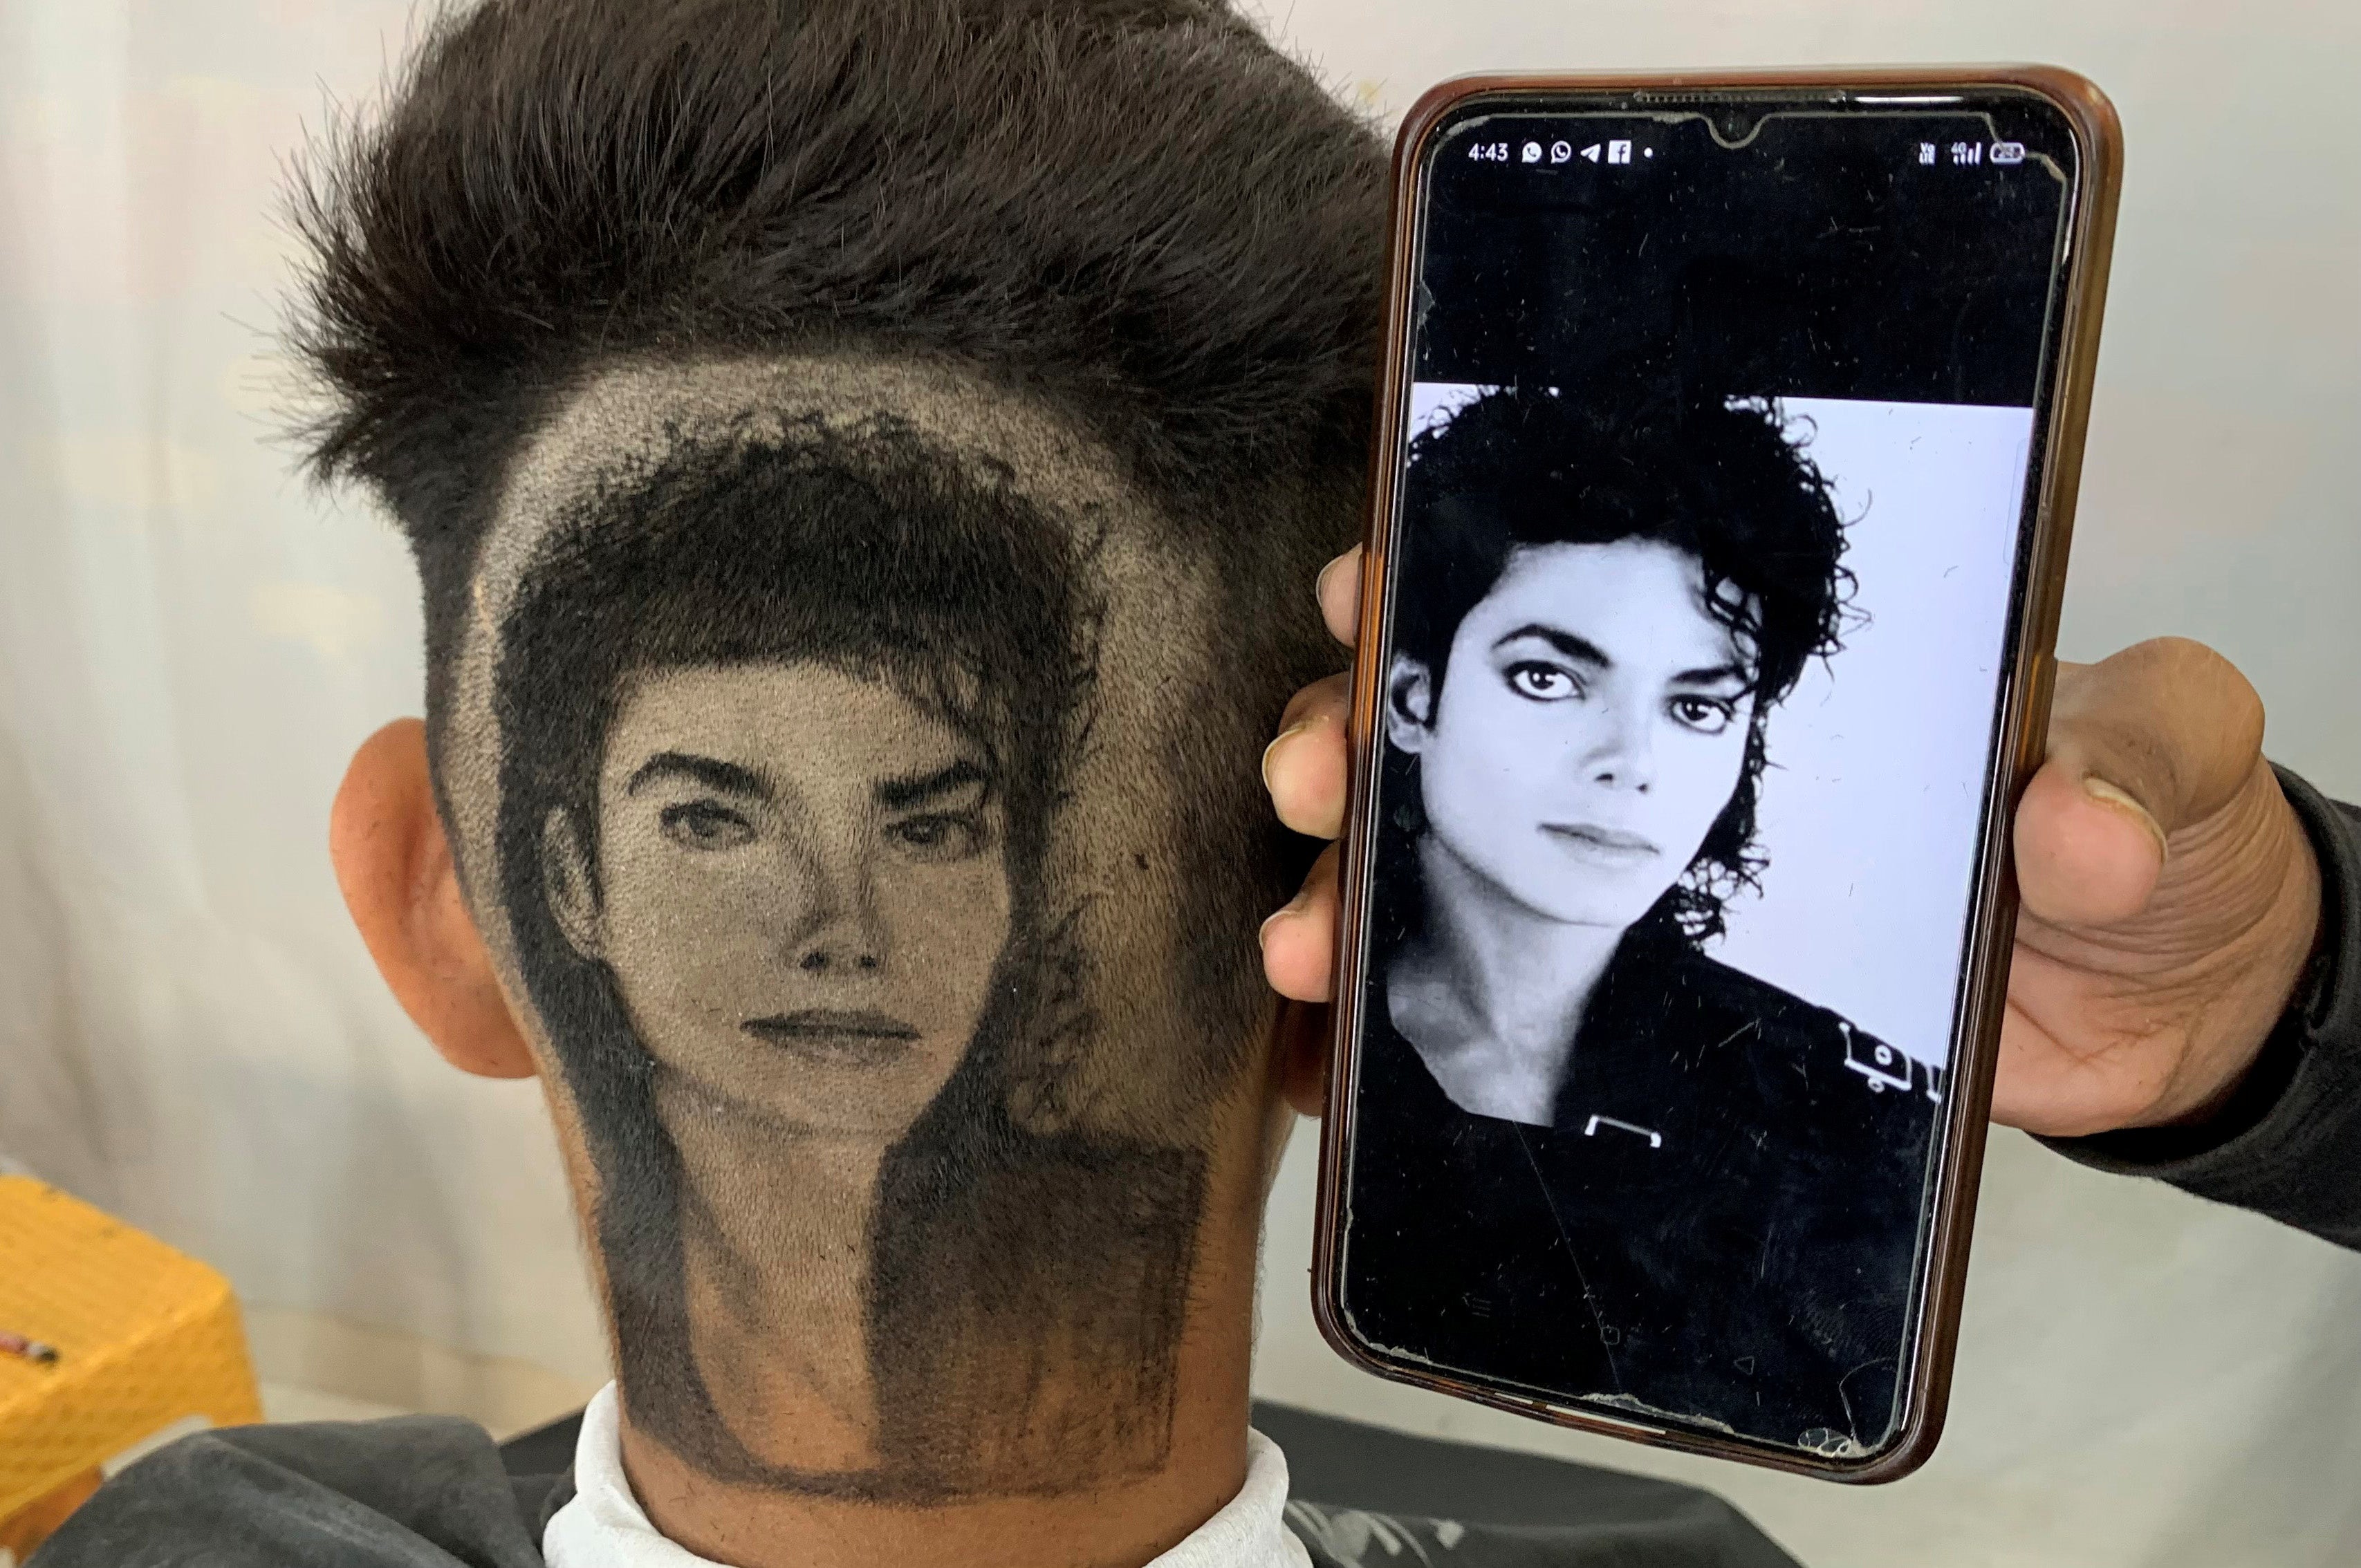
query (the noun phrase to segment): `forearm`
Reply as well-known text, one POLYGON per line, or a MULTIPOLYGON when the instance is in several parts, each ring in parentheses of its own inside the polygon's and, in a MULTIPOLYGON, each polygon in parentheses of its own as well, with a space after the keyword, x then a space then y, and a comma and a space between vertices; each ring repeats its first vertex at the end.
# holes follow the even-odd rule
POLYGON ((2199 1126, 2132 1129, 2083 1138, 2043 1140, 2070 1157, 2104 1170, 2158 1178, 2194 1194, 2256 1211, 2345 1246, 2361 1248, 2361 808, 2338 805, 2282 769, 2281 786, 2312 840, 2322 874, 2322 927, 2313 961, 2300 981, 2295 996, 2243 1083, 2219 1113, 2199 1126))

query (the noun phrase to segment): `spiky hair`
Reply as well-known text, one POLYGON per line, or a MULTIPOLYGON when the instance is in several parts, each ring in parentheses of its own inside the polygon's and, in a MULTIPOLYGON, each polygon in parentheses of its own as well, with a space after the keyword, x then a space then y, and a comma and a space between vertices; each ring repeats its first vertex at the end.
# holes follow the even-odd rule
POLYGON ((1363 460, 1383 242, 1384 158, 1373 132, 1217 0, 491 0, 434 21, 378 118, 346 125, 298 166, 291 214, 312 258, 289 336, 328 400, 304 437, 315 477, 363 480, 388 502, 418 551, 432 609, 485 524, 503 463, 551 403, 591 367, 627 356, 871 347, 950 355, 1071 411, 1160 495, 1238 499, 1263 476, 1354 473, 1363 460))

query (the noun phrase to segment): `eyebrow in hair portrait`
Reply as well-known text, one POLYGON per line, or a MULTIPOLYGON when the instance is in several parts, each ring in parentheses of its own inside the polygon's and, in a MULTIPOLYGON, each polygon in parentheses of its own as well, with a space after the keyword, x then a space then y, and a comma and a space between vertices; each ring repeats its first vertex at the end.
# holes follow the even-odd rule
POLYGON ((1168 1440, 1171 1366, 1202 1184, 1197 1128, 1177 1127, 1168 1146, 1089 1130, 1061 1115, 1060 1069, 1095 1028, 1075 984, 1082 964, 1042 870, 1061 783, 1090 726, 1095 655, 1089 548, 1037 514, 999 478, 972 474, 882 418, 853 433, 798 427, 781 443, 685 439, 651 470, 592 497, 531 571, 504 630, 496 695, 503 743, 499 859, 525 981, 548 1024, 601 1181, 596 1223, 633 1418, 719 1476, 826 1492, 911 1497, 1071 1486, 1077 1451, 1114 1475, 1153 1467, 1168 1440))

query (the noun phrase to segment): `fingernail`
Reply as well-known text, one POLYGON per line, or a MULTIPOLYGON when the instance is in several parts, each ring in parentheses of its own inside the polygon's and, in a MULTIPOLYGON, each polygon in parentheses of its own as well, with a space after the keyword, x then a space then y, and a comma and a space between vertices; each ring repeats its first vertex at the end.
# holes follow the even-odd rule
POLYGON ((1343 565, 1349 554, 1334 558, 1322 568, 1315 581, 1315 601, 1324 607, 1324 595, 1325 586, 1331 576, 1343 565))
POLYGON ((1309 898, 1309 886, 1301 889, 1281 908, 1265 918, 1258 931, 1258 939, 1266 940, 1270 926, 1285 916, 1297 913, 1306 905, 1309 898))
POLYGON ((1266 748, 1261 760, 1261 775, 1268 793, 1271 788, 1270 768, 1274 752, 1290 739, 1311 728, 1312 720, 1301 720, 1282 730, 1266 748))
POLYGON ((2156 839, 2161 855, 2169 852, 2168 836, 2160 825, 2137 799, 2119 786, 2095 775, 2086 775, 2082 782, 2083 790, 2094 800, 2136 817, 2156 839))

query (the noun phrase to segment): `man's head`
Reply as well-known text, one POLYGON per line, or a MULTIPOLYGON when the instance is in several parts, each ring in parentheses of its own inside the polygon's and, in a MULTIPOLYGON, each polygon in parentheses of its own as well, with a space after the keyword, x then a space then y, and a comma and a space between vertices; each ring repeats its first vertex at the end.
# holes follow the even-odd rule
POLYGON ((1727 892, 1749 880, 1766 713, 1791 691, 1809 658, 1836 652, 1844 604, 1843 530, 1824 479, 1767 405, 1722 398, 1665 397, 1608 384, 1557 390, 1505 389, 1483 394, 1415 441, 1405 500, 1404 547, 1386 714, 1400 780, 1414 784, 1427 834, 1488 885, 1552 918, 1619 927, 1632 925, 1672 893, 1672 915, 1696 938, 1718 932, 1727 892))
MULTIPOLYGON (((1235 1255, 1238 1193, 1258 1185, 1273 1004, 1260 988, 1253 929, 1303 863, 1268 822, 1251 760, 1288 693, 1328 662, 1303 588, 1355 527, 1381 236, 1382 161, 1367 132, 1224 9, 1185 0, 928 0, 794 5, 776 0, 497 0, 439 27, 380 116, 311 169, 298 212, 317 258, 296 336, 334 399, 315 431, 315 469, 370 485, 411 536, 425 586, 431 779, 467 915, 554 1101, 587 1210, 632 1422, 699 1472, 746 1486, 910 1498, 1043 1491, 1155 1467, 1170 1437, 1174 1357, 1208 1245, 1235 1255)), ((370 861, 346 855, 344 880, 396 991, 456 1057, 515 1067, 416 950, 417 916, 372 919, 370 861)))

